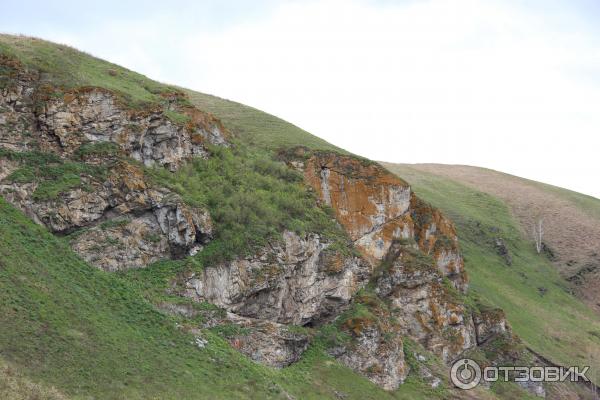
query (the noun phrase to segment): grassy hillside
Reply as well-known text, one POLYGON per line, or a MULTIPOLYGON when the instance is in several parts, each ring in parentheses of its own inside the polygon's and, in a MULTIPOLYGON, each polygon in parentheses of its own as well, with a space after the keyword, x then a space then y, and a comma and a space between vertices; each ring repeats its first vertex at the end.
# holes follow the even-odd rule
POLYGON ((408 180, 417 194, 441 209, 456 223, 466 265, 471 281, 471 290, 485 302, 503 308, 514 330, 531 348, 557 362, 567 365, 586 365, 591 362, 597 372, 600 367, 600 318, 570 293, 568 285, 545 255, 538 255, 529 241, 524 238, 518 222, 513 216, 508 206, 500 199, 444 177, 439 176, 404 165, 384 164, 388 169, 408 180), (494 242, 496 238, 504 239, 513 258, 512 265, 508 266, 497 252, 494 242))
POLYGON ((253 363, 232 348, 212 330, 204 330, 201 336, 208 340, 207 348, 201 349, 194 344, 194 337, 176 328, 177 318, 163 315, 144 299, 135 285, 115 275, 98 270, 86 264, 73 254, 63 240, 54 237, 0 198, 0 357, 12 364, 11 369, 0 365, 0 394, 9 393, 16 398, 22 393, 40 393, 40 398, 61 399, 63 395, 44 387, 56 386, 69 398, 136 399, 178 399, 285 398, 285 392, 303 399, 335 398, 335 392, 346 393, 348 399, 378 399, 431 398, 417 382, 403 386, 396 394, 388 394, 324 354, 317 342, 298 365, 279 371, 253 363))
POLYGON ((264 149, 277 150, 283 147, 302 145, 315 149, 347 152, 293 125, 274 116, 250 107, 214 96, 179 88, 154 81, 140 74, 103 60, 97 58, 68 46, 61 45, 35 38, 0 34, 0 53, 15 57, 26 66, 40 71, 48 83, 67 89, 83 86, 93 86, 102 87, 119 93, 131 107, 141 107, 162 102, 161 94, 183 90, 188 94, 190 99, 198 108, 212 113, 222 120, 229 129, 239 136, 244 142, 264 149))
POLYGON ((507 205, 521 230, 524 240, 530 242, 533 247, 532 229, 538 218, 543 218, 544 228, 544 243, 551 254, 553 264, 565 279, 572 283, 572 287, 577 296, 600 315, 600 234, 600 199, 553 186, 525 179, 488 169, 468 166, 432 164, 416 164, 409 168, 455 181, 498 198, 507 205))
MULTIPOLYGON (((231 347, 218 329, 202 329, 192 334, 188 329, 199 322, 161 313, 156 307, 149 287, 159 286, 183 268, 201 267, 208 260, 231 257, 251 250, 284 228, 299 231, 317 231, 326 237, 341 240, 346 238, 326 210, 315 207, 314 197, 303 187, 299 175, 273 160, 271 151, 286 145, 308 144, 317 148, 334 149, 325 142, 272 116, 232 102, 241 111, 220 114, 238 135, 233 149, 214 149, 210 160, 196 160, 173 174, 157 169, 146 170, 151 179, 179 193, 190 204, 209 207, 215 221, 216 237, 199 257, 154 265, 136 274, 111 274, 96 269, 85 263, 70 250, 67 237, 56 238, 0 198, 0 359, 2 363, 0 373, 0 398, 28 398, 177 399, 288 398, 288 394, 301 399, 337 398, 341 395, 348 399, 419 399, 444 397, 445 391, 428 389, 419 379, 412 379, 396 393, 387 393, 326 355, 318 340, 299 363, 280 371, 254 363, 231 347), (199 348, 194 342, 198 334, 208 341, 206 348, 199 348)), ((161 94, 179 90, 149 80, 143 76, 69 48, 36 39, 0 35, 0 57, 8 57, 41 72, 44 83, 66 90, 80 86, 99 86, 117 92, 130 107, 144 107, 162 102, 161 94)), ((37 153, 28 154, 27 164, 38 162, 47 169, 49 160, 37 153)), ((53 191, 80 184, 78 179, 53 186, 53 191)), ((52 164, 63 166, 63 161, 53 159, 52 164)), ((38 174, 22 174, 25 180, 38 174)), ((219 103, 213 111, 224 110, 219 103)))
POLYGON ((237 134, 239 138, 253 147, 258 147, 271 150, 302 145, 317 150, 328 150, 348 154, 348 152, 333 145, 318 137, 311 134, 292 124, 267 113, 245 105, 210 95, 184 89, 189 96, 191 102, 199 108, 212 113, 223 121, 227 127, 237 134))
POLYGON ((26 67, 40 71, 43 80, 50 84, 67 89, 84 86, 97 86, 118 92, 128 104, 134 107, 142 107, 149 104, 161 102, 160 93, 174 92, 175 88, 153 81, 142 75, 119 66, 97 58, 68 46, 61 45, 35 38, 0 34, 0 54, 6 55, 16 58, 26 67))
MULTIPOLYGON (((314 206, 314 196, 302 185, 300 177, 273 159, 273 152, 285 147, 302 145, 317 149, 345 152, 329 143, 271 115, 237 103, 187 90, 190 102, 222 119, 235 136, 232 149, 213 149, 213 158, 193 161, 173 174, 160 169, 146 169, 146 173, 157 183, 178 193, 190 204, 208 207, 215 221, 216 237, 196 258, 155 264, 145 269, 115 275, 94 269, 71 252, 66 238, 56 238, 0 198, 0 398, 151 399, 288 398, 288 394, 299 399, 343 398, 348 399, 421 399, 452 398, 453 394, 443 389, 432 390, 413 374, 395 393, 386 393, 326 355, 318 339, 298 363, 279 371, 256 364, 229 346, 218 329, 202 329, 193 334, 183 328, 197 322, 161 313, 155 306, 157 300, 165 300, 165 283, 184 268, 202 268, 205 263, 249 252, 285 228, 300 232, 317 231, 344 247, 346 238, 326 210, 314 206), (194 341, 198 334, 208 341, 206 348, 199 348, 194 341)), ((451 181, 405 168, 397 171, 413 183, 417 193, 441 208, 457 222, 474 291, 485 302, 505 308, 515 330, 531 347, 560 363, 583 363, 600 348, 600 322, 589 310, 570 295, 564 282, 548 261, 535 254, 524 240, 507 207, 498 199, 451 181), (492 246, 493 237, 500 235, 507 241, 514 258, 513 266, 506 267, 492 246)), ((0 55, 18 59, 22 64, 41 71, 44 82, 66 90, 80 86, 100 86, 118 93, 128 106, 139 108, 162 103, 164 94, 184 90, 155 82, 141 75, 69 48, 37 39, 0 35, 0 55)), ((493 391, 462 393, 477 398, 494 398, 493 391)))

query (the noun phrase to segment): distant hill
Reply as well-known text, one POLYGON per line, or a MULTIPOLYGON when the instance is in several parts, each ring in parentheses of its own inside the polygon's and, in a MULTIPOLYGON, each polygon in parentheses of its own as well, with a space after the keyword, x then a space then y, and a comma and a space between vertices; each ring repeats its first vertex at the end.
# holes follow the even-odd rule
POLYGON ((385 164, 388 168, 407 178, 411 177, 416 182, 422 181, 423 177, 429 174, 449 179, 493 196, 499 199, 508 206, 518 223, 523 239, 534 246, 533 231, 534 224, 542 217, 544 230, 543 241, 545 245, 544 253, 556 267, 563 278, 570 282, 572 288, 582 300, 600 314, 600 200, 583 194, 488 169, 469 166, 434 164, 385 164))

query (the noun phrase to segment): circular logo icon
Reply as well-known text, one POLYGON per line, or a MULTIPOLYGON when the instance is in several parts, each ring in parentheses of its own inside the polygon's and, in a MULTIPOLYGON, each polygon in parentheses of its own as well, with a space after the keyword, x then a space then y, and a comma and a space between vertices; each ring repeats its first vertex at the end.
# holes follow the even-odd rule
POLYGON ((452 383, 458 388, 466 390, 471 389, 477 386, 481 380, 482 374, 481 369, 477 363, 470 359, 460 359, 453 364, 451 370, 450 375, 452 383))

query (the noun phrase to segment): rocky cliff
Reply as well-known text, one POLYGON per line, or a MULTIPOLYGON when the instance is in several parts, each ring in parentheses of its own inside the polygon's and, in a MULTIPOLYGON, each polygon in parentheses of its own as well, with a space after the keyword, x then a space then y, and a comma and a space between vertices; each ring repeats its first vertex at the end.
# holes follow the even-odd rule
POLYGON ((330 244, 314 233, 301 238, 295 233, 287 231, 283 233, 283 243, 273 243, 253 256, 239 259, 219 265, 204 269, 200 274, 192 273, 185 278, 183 295, 199 301, 208 301, 239 315, 253 318, 270 320, 281 323, 299 325, 316 324, 333 318, 349 303, 354 293, 365 284, 369 276, 369 266, 359 257, 351 255, 347 256, 330 249, 330 244))
POLYGON ((17 61, 5 58, 0 60, 9 71, 10 80, 0 93, 0 144, 3 150, 0 166, 0 194, 36 221, 58 234, 73 234, 72 248, 95 266, 108 270, 145 266, 157 260, 194 254, 210 239, 212 230, 210 217, 205 210, 187 206, 177 195, 166 189, 151 186, 136 161, 146 166, 159 165, 174 171, 189 157, 208 157, 207 144, 227 146, 226 131, 217 119, 192 107, 179 105, 177 93, 165 97, 163 105, 140 111, 127 108, 117 94, 101 88, 83 88, 65 91, 45 84, 37 72, 26 69, 17 61), (168 115, 178 112, 186 122, 174 123, 168 115))
POLYGON ((393 175, 377 164, 349 156, 343 156, 333 153, 311 152, 303 148, 298 148, 284 156, 291 165, 303 172, 306 181, 313 189, 322 203, 333 208, 338 221, 345 228, 356 247, 371 267, 370 285, 373 293, 367 305, 372 315, 366 318, 347 320, 345 326, 355 339, 356 348, 343 351, 340 359, 348 365, 368 375, 375 382, 390 390, 399 386, 409 370, 403 361, 401 341, 403 337, 410 337, 448 362, 466 350, 477 345, 474 325, 471 314, 467 311, 461 294, 467 292, 468 282, 454 227, 441 213, 416 197, 407 183, 393 175), (394 366, 387 365, 395 359, 394 366), (386 322, 391 318, 393 323, 386 322))
MULTIPOLYGON (((458 290, 466 291, 468 282, 464 269, 464 264, 458 248, 458 240, 453 224, 437 210, 422 201, 412 193, 409 185, 377 164, 369 161, 330 153, 316 153, 303 162, 296 162, 295 166, 303 170, 306 182, 315 190, 323 203, 333 208, 337 219, 344 227, 365 258, 374 266, 386 257, 394 241, 413 241, 423 253, 432 256, 440 273, 449 278, 458 290)), ((296 149, 298 155, 306 156, 304 148, 296 149)))
POLYGON ((284 232, 282 243, 272 243, 254 255, 206 268, 200 273, 190 273, 172 282, 174 292, 198 301, 209 301, 237 316, 231 320, 238 324, 241 317, 251 333, 233 339, 244 352, 270 365, 286 365, 296 360, 304 349, 297 342, 283 339, 275 324, 318 326, 334 321, 352 340, 333 346, 329 352, 348 366, 387 390, 397 389, 411 369, 405 359, 403 338, 411 338, 447 362, 479 344, 478 337, 507 333, 506 322, 503 318, 495 320, 484 313, 475 317, 465 304, 464 297, 468 283, 453 224, 437 210, 418 199, 407 184, 378 165, 358 158, 330 153, 313 153, 302 147, 281 156, 289 165, 303 173, 306 185, 315 192, 322 206, 331 207, 338 221, 348 234, 360 257, 330 250, 331 245, 314 234, 302 237, 292 232, 284 232), (254 329, 247 319, 269 322, 271 330, 254 329), (261 355, 273 353, 276 347, 283 358, 266 358, 261 355))
MULTIPOLYGON (((494 336, 511 334, 503 317, 469 309, 465 300, 468 281, 453 224, 439 211, 416 197, 409 185, 377 164, 355 157, 298 148, 280 154, 285 163, 302 174, 307 191, 311 191, 318 206, 329 209, 347 235, 350 243, 341 246, 319 232, 281 231, 281 237, 250 254, 184 271, 171 279, 167 294, 214 304, 226 312, 211 324, 234 324, 238 329, 227 338, 232 346, 257 361, 277 368, 297 362, 316 335, 308 329, 332 325, 347 339, 328 345, 328 353, 386 390, 398 389, 411 369, 405 349, 406 340, 414 341, 447 363, 494 336)), ((0 92, 0 195, 57 235, 68 235, 72 249, 91 264, 108 271, 146 267, 159 260, 181 258, 200 253, 213 236, 212 219, 207 209, 185 203, 175 191, 155 185, 145 174, 146 168, 164 168, 175 172, 192 157, 210 158, 210 146, 230 146, 227 131, 216 118, 188 105, 180 92, 163 94, 161 103, 142 109, 130 109, 117 93, 93 86, 65 90, 47 84, 38 72, 25 69, 19 62, 5 57, 0 60, 10 79, 0 92)), ((182 311, 172 305, 161 305, 172 311, 182 311)), ((197 344, 200 348, 206 343, 198 336, 197 344)))

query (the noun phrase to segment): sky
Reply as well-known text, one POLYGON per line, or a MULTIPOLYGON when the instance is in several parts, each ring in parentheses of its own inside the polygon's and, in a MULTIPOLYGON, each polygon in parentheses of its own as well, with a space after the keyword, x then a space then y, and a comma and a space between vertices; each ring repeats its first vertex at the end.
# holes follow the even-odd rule
POLYGON ((433 0, 205 1, 123 1, 105 0, 101 2, 0 0, 0 32, 31 35, 70 45, 163 82, 179 85, 250 105, 280 117, 347 150, 375 160, 403 163, 443 163, 481 166, 575 190, 600 198, 600 23, 600 2, 596 0, 433 0))

